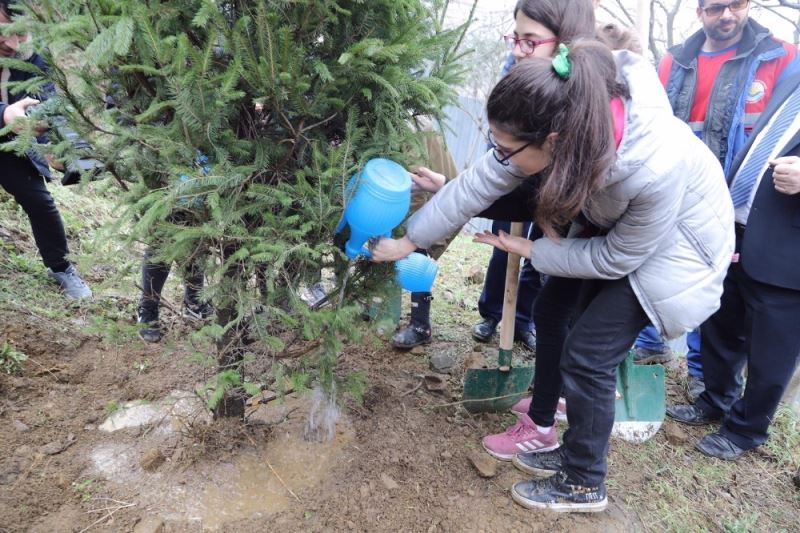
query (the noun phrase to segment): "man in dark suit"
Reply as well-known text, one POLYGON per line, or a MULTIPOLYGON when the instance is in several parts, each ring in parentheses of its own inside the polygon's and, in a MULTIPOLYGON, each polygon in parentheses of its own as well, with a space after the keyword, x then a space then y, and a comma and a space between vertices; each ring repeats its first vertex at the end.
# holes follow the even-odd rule
POLYGON ((707 435, 696 444, 697 448, 706 455, 729 460, 737 459, 741 454, 764 443, 768 436, 768 427, 795 369, 800 351, 800 267, 800 109, 800 74, 793 74, 776 87, 771 101, 756 124, 748 142, 734 160, 728 178, 736 215, 736 252, 726 278, 720 309, 701 326, 702 345, 701 352, 706 388, 695 405, 679 405, 668 408, 668 414, 680 422, 697 425, 724 418, 719 431, 707 435), (743 396, 737 377, 747 365, 747 378, 743 396))

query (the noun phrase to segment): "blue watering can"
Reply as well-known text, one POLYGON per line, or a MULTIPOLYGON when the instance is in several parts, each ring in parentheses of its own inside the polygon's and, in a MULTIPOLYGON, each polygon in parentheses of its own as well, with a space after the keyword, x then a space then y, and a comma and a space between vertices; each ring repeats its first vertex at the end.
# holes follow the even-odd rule
MULTIPOLYGON (((349 259, 354 259, 360 255, 370 255, 365 243, 372 237, 381 236, 391 237, 391 231, 404 220, 410 207, 411 181, 410 177, 404 168, 395 162, 387 159, 377 158, 367 162, 360 173, 350 179, 345 192, 349 196, 343 216, 336 229, 336 233, 341 232, 346 224, 350 227, 350 237, 345 246, 345 252, 349 259)), ((429 292, 433 284, 438 268, 436 262, 421 254, 414 253, 397 262, 396 267, 400 286, 412 292, 429 292)))
POLYGON ((432 287, 438 272, 438 263, 427 256, 420 253, 414 252, 405 258, 398 260, 395 264, 398 284, 404 289, 410 292, 431 292, 432 287))

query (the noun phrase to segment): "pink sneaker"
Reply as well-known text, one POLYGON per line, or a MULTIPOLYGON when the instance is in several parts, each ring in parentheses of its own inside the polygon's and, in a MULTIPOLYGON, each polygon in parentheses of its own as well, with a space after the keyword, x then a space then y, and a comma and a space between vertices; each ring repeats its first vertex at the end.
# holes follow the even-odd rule
MULTIPOLYGON (((531 401, 531 397, 528 397, 521 400, 511 407, 511 412, 517 416, 524 415, 528 413, 531 401)), ((555 420, 559 422, 567 422, 566 411, 566 401, 564 398, 560 398, 558 404, 555 416, 555 420)))
POLYGON ((484 437, 482 441, 483 447, 491 456, 503 461, 511 461, 516 454, 523 453, 551 451, 558 448, 557 433, 554 426, 547 434, 542 433, 533 421, 526 414, 522 414, 516 424, 508 428, 505 432, 484 437))

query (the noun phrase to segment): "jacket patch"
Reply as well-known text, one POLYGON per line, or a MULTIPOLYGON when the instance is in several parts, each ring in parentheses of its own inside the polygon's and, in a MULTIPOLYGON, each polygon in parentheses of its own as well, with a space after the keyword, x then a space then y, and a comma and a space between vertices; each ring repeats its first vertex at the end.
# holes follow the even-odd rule
POLYGON ((766 84, 762 81, 757 79, 752 82, 746 96, 746 103, 751 104, 758 103, 765 97, 767 89, 766 84))

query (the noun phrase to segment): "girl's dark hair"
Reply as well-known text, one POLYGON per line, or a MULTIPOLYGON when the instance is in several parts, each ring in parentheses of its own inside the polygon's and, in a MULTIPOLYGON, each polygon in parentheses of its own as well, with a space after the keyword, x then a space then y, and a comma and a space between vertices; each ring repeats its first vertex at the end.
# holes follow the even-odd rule
POLYGON ((582 209, 590 196, 600 188, 615 159, 612 117, 609 102, 612 96, 627 96, 627 88, 616 80, 616 65, 610 50, 604 45, 594 40, 581 40, 569 46, 569 59, 572 65, 571 75, 565 80, 554 71, 551 59, 530 58, 517 64, 493 89, 487 104, 488 119, 492 126, 520 140, 542 148, 551 132, 557 134, 550 147, 552 154, 551 164, 543 173, 537 201, 535 220, 548 237, 556 235, 556 228, 568 224, 582 209))
POLYGON ((514 12, 515 19, 520 11, 531 19, 544 25, 558 37, 559 41, 568 43, 580 38, 589 38, 595 36, 596 28, 593 0, 518 0, 514 12))

